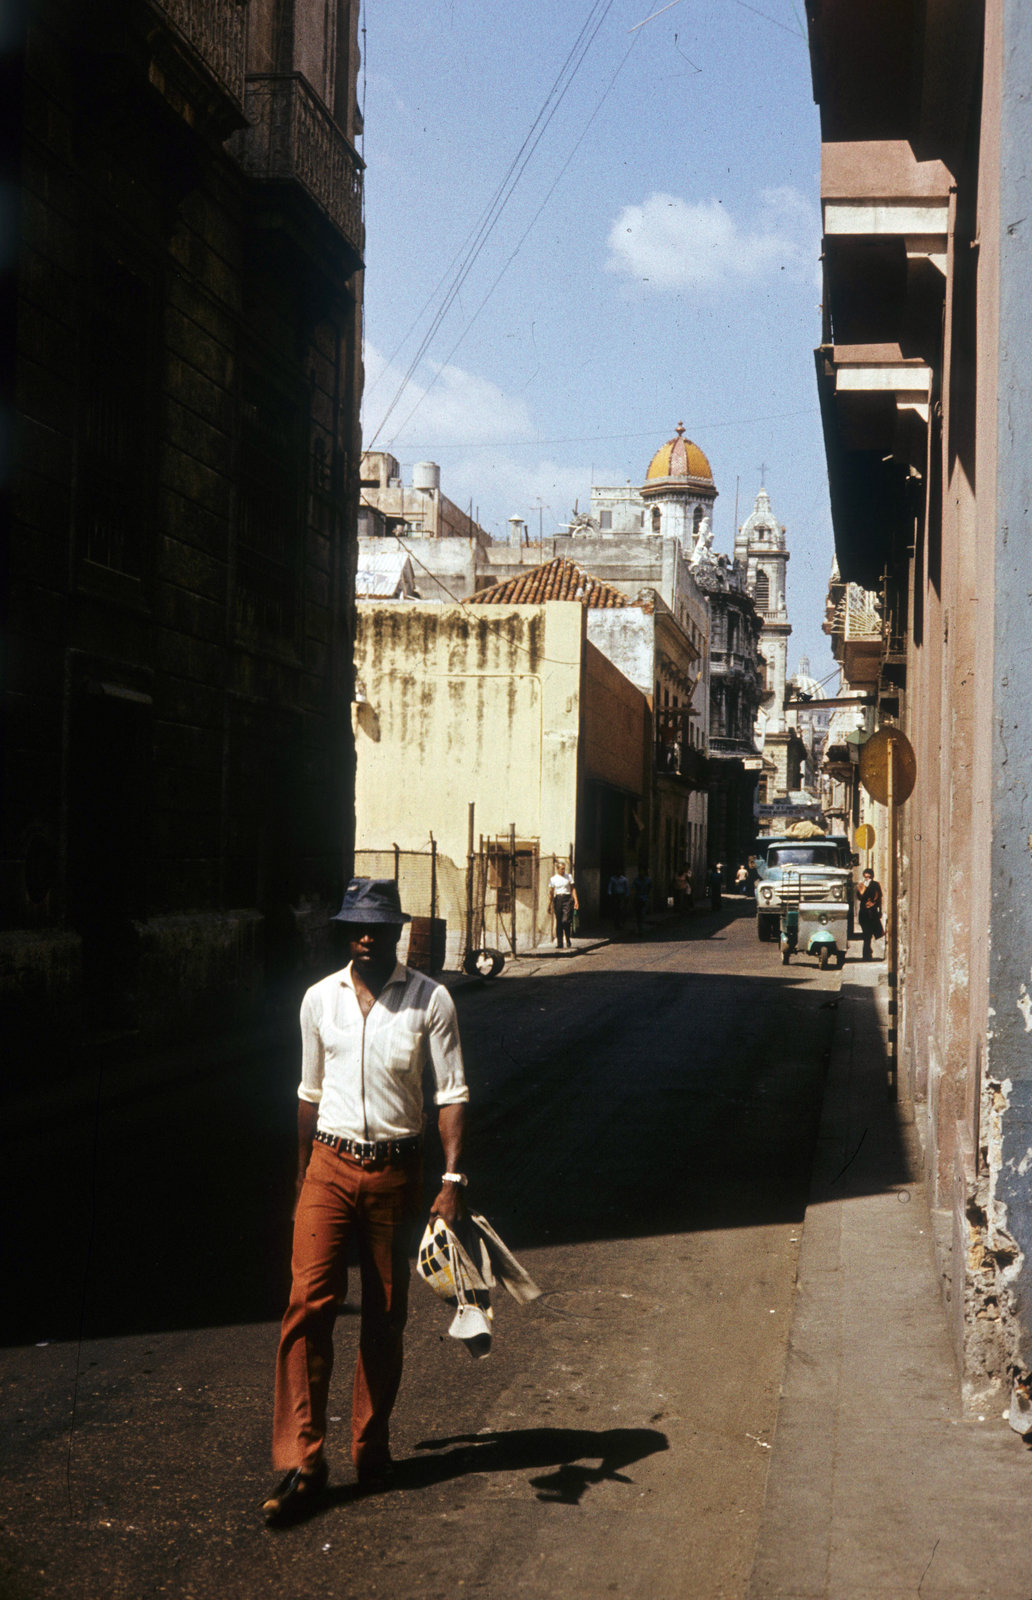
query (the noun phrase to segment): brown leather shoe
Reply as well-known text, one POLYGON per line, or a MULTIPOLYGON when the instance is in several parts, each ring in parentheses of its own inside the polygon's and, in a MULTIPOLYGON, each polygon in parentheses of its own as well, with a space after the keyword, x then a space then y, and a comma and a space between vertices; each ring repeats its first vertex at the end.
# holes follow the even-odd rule
POLYGON ((295 1468, 287 1474, 263 1505, 263 1512, 267 1526, 286 1526, 303 1520, 317 1509, 322 1500, 328 1477, 328 1467, 324 1461, 308 1473, 295 1468))

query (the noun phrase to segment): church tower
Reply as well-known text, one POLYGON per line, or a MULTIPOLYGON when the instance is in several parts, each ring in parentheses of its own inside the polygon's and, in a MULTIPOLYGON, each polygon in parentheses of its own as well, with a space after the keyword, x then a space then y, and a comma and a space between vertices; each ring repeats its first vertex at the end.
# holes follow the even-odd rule
POLYGON ((786 608, 786 568, 789 557, 785 542, 785 528, 776 521, 765 486, 756 495, 754 510, 736 532, 734 554, 745 575, 745 582, 763 624, 759 647, 768 665, 768 689, 773 691, 774 699, 767 712, 766 736, 786 734, 787 726, 784 704, 786 692, 788 640, 792 631, 786 608))

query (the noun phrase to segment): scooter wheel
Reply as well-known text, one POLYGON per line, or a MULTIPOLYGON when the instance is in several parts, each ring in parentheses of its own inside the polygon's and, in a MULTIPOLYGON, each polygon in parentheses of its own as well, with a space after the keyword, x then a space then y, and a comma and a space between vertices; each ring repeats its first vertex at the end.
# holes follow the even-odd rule
POLYGON ((820 946, 818 953, 818 960, 819 968, 822 972, 827 969, 828 961, 828 951, 827 946, 820 946))

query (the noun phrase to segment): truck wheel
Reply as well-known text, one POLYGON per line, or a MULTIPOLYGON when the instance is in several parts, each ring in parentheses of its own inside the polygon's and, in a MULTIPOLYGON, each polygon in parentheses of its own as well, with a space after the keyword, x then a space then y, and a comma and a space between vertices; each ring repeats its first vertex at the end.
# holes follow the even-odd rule
POLYGON ((820 945, 818 952, 818 959, 819 969, 824 972, 827 969, 828 961, 828 947, 825 945, 820 945))
POLYGON ((790 962, 790 953, 787 949, 782 951, 782 962, 786 967, 790 962))

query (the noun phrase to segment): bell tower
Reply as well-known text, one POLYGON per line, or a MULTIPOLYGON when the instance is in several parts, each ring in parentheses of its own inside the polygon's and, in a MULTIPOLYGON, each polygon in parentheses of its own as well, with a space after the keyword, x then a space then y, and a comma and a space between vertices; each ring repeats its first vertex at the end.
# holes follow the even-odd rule
POLYGON ((763 627, 758 646, 768 665, 768 686, 774 693, 774 700, 767 713, 766 736, 787 732, 784 704, 786 690, 788 642, 792 629, 788 619, 786 600, 786 569, 789 556, 785 541, 785 529, 774 516, 766 488, 762 486, 756 497, 753 511, 736 532, 734 554, 743 571, 747 590, 753 599, 763 627))

